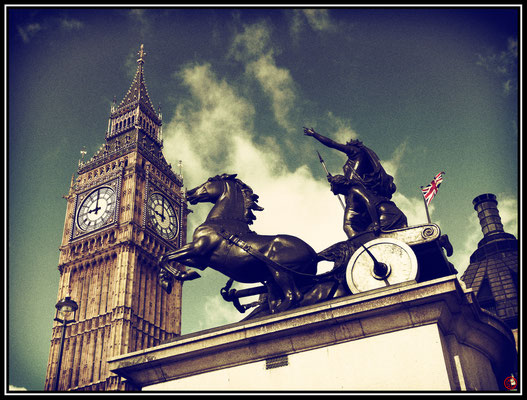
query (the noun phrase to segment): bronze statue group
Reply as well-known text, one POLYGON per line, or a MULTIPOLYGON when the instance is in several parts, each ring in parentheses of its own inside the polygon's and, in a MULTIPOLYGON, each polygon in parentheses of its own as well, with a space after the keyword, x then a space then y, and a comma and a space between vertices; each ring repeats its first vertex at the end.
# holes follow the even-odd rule
POLYGON ((208 267, 215 269, 230 278, 221 295, 228 301, 232 301, 241 313, 247 309, 238 301, 245 293, 230 288, 234 281, 246 283, 262 283, 259 287, 248 292, 261 294, 259 300, 249 306, 256 307, 247 318, 286 311, 292 308, 313 304, 336 297, 352 294, 345 283, 344 270, 353 252, 362 245, 383 232, 407 227, 407 218, 391 199, 396 189, 393 179, 383 168, 377 155, 360 141, 353 139, 342 145, 308 128, 304 128, 304 134, 314 138, 327 147, 343 152, 347 156, 342 175, 327 175, 333 194, 345 197, 343 228, 349 240, 334 245, 318 254, 303 240, 290 235, 258 235, 249 228, 255 218, 253 211, 260 211, 264 209, 257 205, 258 197, 247 184, 236 178, 236 174, 224 174, 209 178, 205 183, 187 192, 187 201, 191 204, 209 202, 214 204, 206 219, 193 233, 193 240, 182 247, 167 253, 160 260, 159 282, 167 291, 171 290, 174 279, 185 281, 201 277, 195 270, 186 270, 184 266, 203 270, 208 267), (323 274, 317 274, 317 263, 322 260, 334 261, 333 270, 323 274))

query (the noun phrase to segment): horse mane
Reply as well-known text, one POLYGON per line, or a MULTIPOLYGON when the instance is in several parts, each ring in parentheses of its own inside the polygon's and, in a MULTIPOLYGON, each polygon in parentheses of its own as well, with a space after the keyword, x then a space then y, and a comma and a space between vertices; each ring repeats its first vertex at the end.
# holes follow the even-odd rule
POLYGON ((265 209, 256 204, 259 198, 259 196, 253 192, 253 189, 241 180, 236 178, 237 174, 223 174, 210 178, 210 180, 231 180, 237 184, 240 188, 244 198, 244 205, 245 209, 244 216, 248 225, 252 224, 256 217, 252 211, 261 211, 265 209))

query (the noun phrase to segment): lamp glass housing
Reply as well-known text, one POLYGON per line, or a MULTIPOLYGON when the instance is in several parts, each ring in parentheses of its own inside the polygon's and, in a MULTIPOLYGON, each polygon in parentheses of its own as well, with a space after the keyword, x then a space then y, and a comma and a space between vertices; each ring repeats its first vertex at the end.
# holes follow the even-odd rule
POLYGON ((65 298, 61 300, 56 304, 57 314, 57 318, 59 318, 65 321, 69 319, 70 318, 74 317, 74 313, 78 308, 78 304, 69 297, 65 297, 65 298))

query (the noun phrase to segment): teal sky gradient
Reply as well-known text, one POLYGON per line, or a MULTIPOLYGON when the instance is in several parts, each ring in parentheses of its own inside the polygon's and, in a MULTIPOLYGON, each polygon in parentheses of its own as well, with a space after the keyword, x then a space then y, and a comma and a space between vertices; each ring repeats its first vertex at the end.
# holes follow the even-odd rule
MULTIPOLYGON (((162 106, 165 142, 164 154, 174 167, 182 159, 186 188, 191 189, 217 173, 236 173, 257 192, 266 211, 258 214, 258 222, 276 226, 277 232, 304 231, 309 243, 319 252, 326 244, 311 238, 323 213, 338 215, 327 229, 342 234, 339 206, 327 187, 327 201, 317 202, 326 182, 315 151, 320 150, 333 174, 342 170, 343 156, 302 135, 302 126, 314 127, 319 133, 341 140, 359 138, 393 169, 400 202, 416 224, 426 222, 419 187, 428 184, 439 171, 446 171, 444 182, 432 204, 431 215, 450 239, 456 252, 452 260, 461 275, 468 265, 468 258, 482 236, 471 199, 483 193, 495 193, 506 230, 518 237, 520 138, 518 70, 519 7, 465 8, 334 8, 313 10, 288 8, 195 8, 8 8, 6 21, 7 45, 6 54, 7 176, 7 270, 6 275, 7 383, 36 391, 43 390, 59 279, 57 266, 66 210, 66 195, 84 145, 90 158, 104 141, 112 100, 121 101, 133 80, 140 43, 146 49, 145 76, 152 103, 162 106), (281 224, 277 209, 285 208, 271 183, 301 179, 306 192, 301 205, 308 217, 281 224), (249 161, 234 161, 234 150, 223 145, 231 140, 262 157, 249 161), (197 142, 205 143, 201 154, 194 148, 197 142), (200 163, 205 156, 215 162, 200 163)), ((218 315, 209 314, 227 278, 213 271, 204 271, 202 279, 184 284, 183 334, 238 320, 243 316, 217 305, 218 315)), ((191 217, 188 239, 207 211, 207 205, 198 205, 191 217)))

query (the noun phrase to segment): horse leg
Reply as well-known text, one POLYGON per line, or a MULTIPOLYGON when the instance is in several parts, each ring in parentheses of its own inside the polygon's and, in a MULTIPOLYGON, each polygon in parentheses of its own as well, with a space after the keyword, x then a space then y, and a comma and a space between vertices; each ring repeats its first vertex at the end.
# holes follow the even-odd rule
MULTIPOLYGON (((275 310, 279 312, 289 309, 293 304, 301 301, 303 297, 302 293, 297 287, 292 275, 287 271, 280 268, 276 268, 272 266, 268 266, 269 270, 274 281, 282 291, 282 301, 276 305, 275 310)), ((278 238, 275 238, 269 249, 265 254, 266 256, 274 261, 276 254, 279 253, 280 249, 283 245, 278 238)))
POLYGON ((202 236, 197 239, 173 251, 165 253, 160 259, 160 263, 162 264, 175 261, 193 267, 203 270, 207 267, 201 265, 203 264, 198 262, 208 253, 210 246, 210 239, 204 236, 202 236))
POLYGON ((171 279, 174 278, 181 281, 191 280, 201 277, 196 271, 182 271, 175 269, 170 265, 174 262, 179 262, 184 265, 203 270, 208 267, 199 262, 199 257, 203 255, 208 243, 207 239, 202 237, 195 241, 187 244, 178 249, 167 253, 162 256, 159 261, 161 271, 158 278, 162 286, 166 288, 167 292, 170 293, 172 285, 171 279))
POLYGON ((273 267, 270 267, 270 271, 274 281, 281 291, 282 293, 282 298, 274 303, 274 312, 279 312, 288 310, 294 303, 300 302, 303 296, 301 292, 297 289, 295 284, 291 277, 288 273, 274 269, 273 267))
POLYGON ((273 280, 270 280, 264 283, 267 288, 267 300, 270 312, 273 314, 277 311, 277 309, 281 302, 281 290, 273 280))

